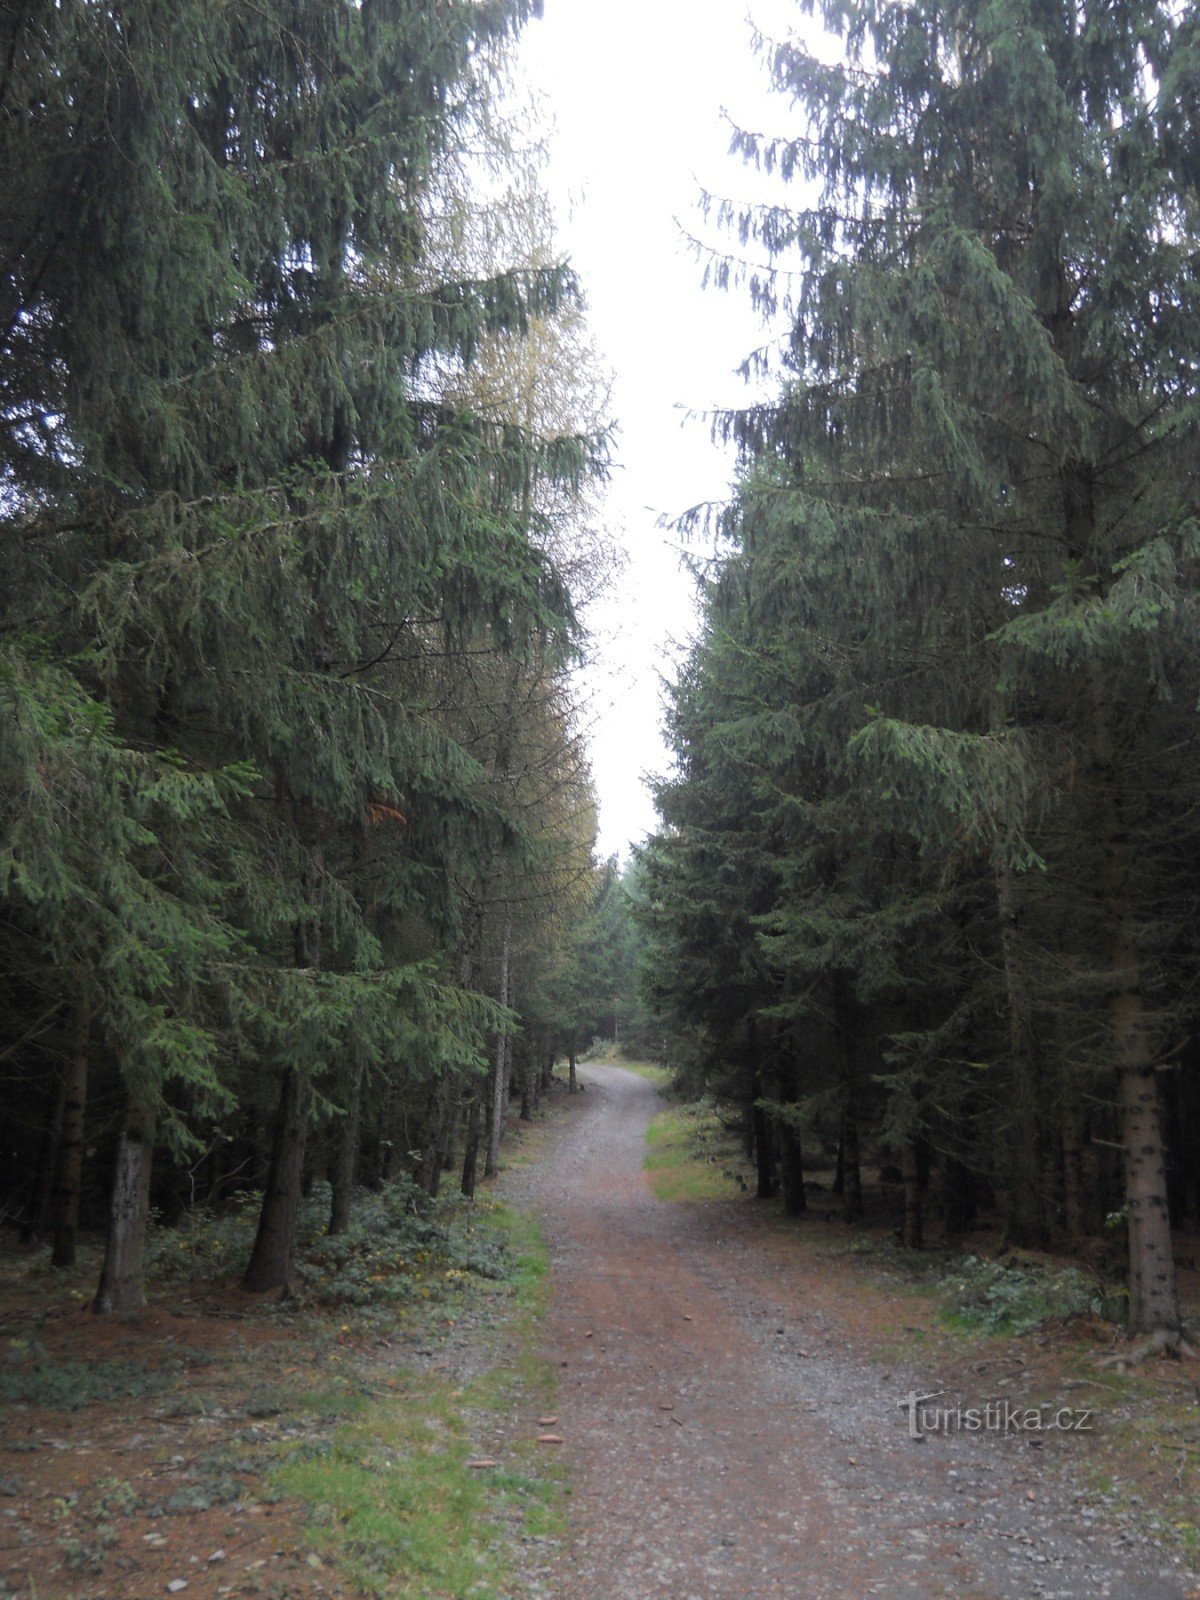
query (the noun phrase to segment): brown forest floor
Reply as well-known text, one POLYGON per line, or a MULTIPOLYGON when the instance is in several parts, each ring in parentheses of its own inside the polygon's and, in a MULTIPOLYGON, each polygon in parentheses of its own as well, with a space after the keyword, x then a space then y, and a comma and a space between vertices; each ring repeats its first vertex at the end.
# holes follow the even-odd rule
MULTIPOLYGON (((539 1334, 542 1362, 557 1374, 553 1454, 562 1478, 563 1525, 551 1538, 509 1528, 511 1576, 490 1592, 562 1600, 808 1600, 961 1596, 965 1600, 1175 1600, 1200 1593, 1200 1370, 1194 1362, 1152 1361, 1128 1376, 1099 1367, 1113 1331, 1096 1319, 1025 1337, 970 1337, 942 1325, 932 1295, 886 1252, 856 1249, 861 1234, 817 1211, 794 1223, 746 1199, 696 1204, 659 1201, 643 1168, 645 1123, 662 1105, 650 1084, 615 1067, 585 1068, 586 1094, 558 1100, 537 1156, 501 1180, 515 1204, 538 1213, 550 1246, 550 1309, 539 1334), (1095 1429, 1086 1435, 945 1434, 911 1442, 899 1400, 912 1388, 947 1407, 1001 1399, 1095 1409, 1095 1429)), ((418 1317, 406 1332, 253 1304, 232 1290, 175 1289, 133 1323, 93 1318, 85 1307, 94 1260, 66 1282, 0 1256, 0 1362, 37 1346, 63 1387, 0 1412, 0 1598, 9 1600, 144 1600, 174 1592, 195 1600, 244 1595, 355 1600, 368 1586, 313 1539, 314 1507, 279 1489, 280 1454, 322 1444, 356 1407, 403 1408, 415 1385, 464 1382, 521 1354, 501 1298, 484 1299, 436 1336, 418 1317)), ((533 1411, 513 1406, 480 1419, 470 1448, 512 1471, 529 1472, 533 1411)), ((400 1580, 375 1592, 438 1600, 451 1589, 400 1580)), ((1189 1271, 1184 1286, 1195 1321, 1197 1277, 1189 1271)))

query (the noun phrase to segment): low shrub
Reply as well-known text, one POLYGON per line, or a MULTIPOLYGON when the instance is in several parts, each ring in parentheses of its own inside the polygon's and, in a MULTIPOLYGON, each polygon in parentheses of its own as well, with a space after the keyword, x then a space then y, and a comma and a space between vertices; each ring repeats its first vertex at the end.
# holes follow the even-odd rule
MULTIPOLYGON (((379 1307, 442 1298, 453 1292, 456 1282, 469 1275, 501 1282, 510 1275, 512 1255, 500 1236, 479 1226, 478 1217, 488 1202, 467 1203, 454 1196, 432 1202, 411 1179, 399 1178, 377 1191, 359 1191, 346 1230, 333 1237, 327 1231, 331 1195, 327 1182, 315 1183, 301 1205, 291 1304, 333 1309, 379 1307)), ((219 1216, 197 1209, 178 1228, 154 1230, 150 1246, 151 1271, 159 1282, 184 1282, 200 1277, 234 1278, 240 1273, 252 1247, 260 1196, 247 1193, 234 1209, 219 1216)))
POLYGON ((1010 1262, 1000 1258, 982 1258, 971 1255, 961 1259, 941 1281, 940 1288, 947 1302, 943 1317, 961 1327, 990 1334, 1025 1334, 1045 1325, 1089 1313, 1102 1316, 1106 1305, 1102 1288, 1085 1273, 1074 1267, 1055 1268, 1023 1257, 1010 1262))

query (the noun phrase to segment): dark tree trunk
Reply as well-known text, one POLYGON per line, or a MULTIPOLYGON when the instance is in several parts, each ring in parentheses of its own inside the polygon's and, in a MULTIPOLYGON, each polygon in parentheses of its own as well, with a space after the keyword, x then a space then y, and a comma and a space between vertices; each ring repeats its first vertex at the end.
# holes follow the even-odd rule
POLYGON ((361 1109, 364 1071, 360 1065, 353 1069, 348 1105, 337 1129, 337 1142, 330 1173, 331 1189, 331 1204, 328 1234, 332 1236, 345 1232, 349 1222, 355 1181, 361 1118, 361 1109))
POLYGON ((857 1117, 853 1105, 848 1105, 843 1112, 840 1146, 843 1185, 842 1189, 843 1217, 848 1222, 862 1221, 864 1214, 857 1117))
POLYGON ((972 1174, 962 1161, 954 1156, 946 1156, 942 1165, 942 1215, 947 1240, 958 1239, 974 1219, 976 1210, 974 1180, 972 1174))
POLYGON ((1113 777, 1117 763, 1112 727, 1113 706, 1107 689, 1093 682, 1093 750, 1097 771, 1097 838, 1103 850, 1105 880, 1103 888, 1111 976, 1108 1003, 1114 1064, 1117 1070, 1125 1185, 1125 1204, 1129 1249, 1129 1331, 1136 1334, 1164 1333, 1179 1338, 1181 1322, 1167 1195, 1162 1119, 1154 1053, 1145 1013, 1142 972, 1132 895, 1132 863, 1113 777))
POLYGON ((155 1118, 143 1103, 131 1097, 119 1141, 104 1261, 92 1309, 95 1314, 134 1314, 145 1305, 144 1270, 155 1118))
POLYGON ((27 1246, 44 1237, 51 1224, 68 1089, 67 1074, 57 1073, 52 1114, 44 1120, 35 1167, 20 1231, 21 1243, 27 1246))
POLYGON ((575 1094, 578 1088, 577 1077, 577 1064, 575 1051, 573 1045, 568 1052, 569 1077, 568 1082, 569 1093, 575 1094))
POLYGON ((834 1042, 842 1101, 838 1156, 838 1181, 834 1191, 842 1197, 844 1220, 859 1221, 864 1218, 858 1132, 858 1107, 856 1041, 856 1000, 852 988, 844 972, 834 972, 832 983, 834 1042))
POLYGON ((1002 863, 997 865, 994 874, 1003 959, 1008 1020, 1011 1099, 1009 1104, 1008 1151, 1008 1190, 1005 1230, 1007 1240, 1027 1248, 1043 1248, 1048 1240, 1047 1211, 1043 1189, 1040 1155, 1042 1112, 1039 1085, 1039 1062, 1033 1026, 1029 984, 1021 941, 1016 884, 1012 870, 1002 863))
POLYGON ((534 1090, 531 1071, 527 1063, 522 1063, 520 1071, 521 1101, 519 1114, 522 1121, 532 1121, 535 1109, 534 1090))
POLYGON ((429 1112, 429 1125, 418 1174, 418 1185, 432 1198, 436 1198, 439 1191, 441 1174, 445 1166, 450 1134, 453 1094, 450 1069, 443 1065, 440 1069, 429 1112))
POLYGON ((52 1266, 69 1267, 75 1263, 85 1145, 85 1128, 89 1062, 91 1007, 85 980, 79 977, 65 1085, 61 1137, 58 1150, 52 1205, 52 1266))
POLYGON ((377 1165, 379 1183, 385 1184, 394 1180, 399 1170, 401 1143, 399 1139, 399 1093, 394 1078, 389 1080, 382 1097, 380 1112, 377 1165))
POLYGON ((906 1248, 919 1249, 923 1248, 923 1200, 919 1152, 916 1142, 910 1141, 904 1145, 902 1153, 902 1170, 904 1190, 904 1219, 903 1242, 906 1248))
MULTIPOLYGON (((509 1035, 507 1025, 502 1023, 496 1037, 489 1100, 488 1133, 484 1172, 485 1177, 495 1175, 499 1169, 499 1153, 504 1127, 508 1088, 509 1062, 509 1035)), ((499 969, 497 996, 500 1006, 507 1007, 509 999, 509 979, 511 916, 506 913, 499 969)))
POLYGON ((478 1153, 480 1140, 480 1105, 478 1093, 472 1095, 469 1105, 461 1186, 461 1192, 467 1198, 473 1198, 476 1186, 477 1176, 478 1153))
POLYGON ((1072 1243, 1080 1243, 1091 1234, 1091 1212, 1085 1155, 1085 1119, 1082 1107, 1072 1085, 1068 1083, 1062 1113, 1061 1135, 1063 1171, 1064 1222, 1067 1239, 1072 1243))
POLYGON ((801 1141, 792 1128, 784 1127, 781 1133, 781 1163, 784 1210, 788 1216, 802 1215, 807 1209, 801 1141))
POLYGON ((287 1068, 283 1076, 269 1168, 255 1241, 243 1281, 245 1288, 255 1293, 287 1288, 290 1281, 298 1213, 301 1196, 307 1128, 307 1086, 295 1069, 287 1068))
POLYGON ((772 1199, 777 1192, 775 1174, 775 1157, 772 1125, 767 1115, 755 1101, 751 1109, 757 1179, 756 1196, 760 1199, 772 1199))

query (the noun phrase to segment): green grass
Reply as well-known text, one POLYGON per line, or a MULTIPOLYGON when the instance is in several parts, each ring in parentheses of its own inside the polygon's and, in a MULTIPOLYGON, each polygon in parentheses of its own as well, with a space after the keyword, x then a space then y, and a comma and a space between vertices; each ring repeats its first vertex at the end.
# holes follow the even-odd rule
POLYGON ((649 1062, 629 1061, 614 1057, 610 1064, 620 1067, 635 1074, 649 1082, 656 1088, 666 1091, 672 1087, 673 1075, 670 1069, 649 1062))
POLYGON ((326 1449, 310 1455, 302 1448, 272 1475, 277 1487, 314 1508, 310 1536, 314 1548, 365 1593, 400 1600, 494 1595, 504 1579, 511 1513, 526 1531, 546 1528, 553 1485, 517 1469, 472 1470, 468 1392, 454 1390, 446 1380, 424 1373, 407 1379, 391 1401, 369 1419, 341 1428, 326 1449))
MULTIPOLYGON (((435 1371, 375 1367, 361 1376, 374 1395, 371 1405, 354 1411, 326 1439, 295 1442, 270 1475, 273 1488, 309 1506, 308 1534, 314 1553, 363 1595, 398 1600, 486 1600, 503 1594, 515 1537, 561 1532, 556 1503, 562 1488, 552 1461, 530 1436, 497 1451, 498 1467, 475 1469, 467 1463, 493 1451, 477 1446, 516 1412, 534 1417, 552 1401, 554 1372, 536 1353, 536 1333, 548 1301, 548 1253, 534 1220, 503 1205, 485 1201, 472 1228, 510 1261, 504 1284, 477 1283, 464 1293, 464 1307, 489 1299, 488 1326, 504 1327, 503 1357, 465 1386, 435 1371)), ((345 1387, 329 1383, 328 1408, 345 1403, 345 1387)), ((321 1412, 320 1390, 309 1405, 321 1412)))
POLYGON ((744 1191, 747 1171, 738 1141, 722 1127, 716 1108, 704 1101, 692 1105, 673 1107, 657 1115, 648 1126, 646 1136, 648 1148, 644 1166, 653 1176, 654 1193, 661 1199, 669 1201, 704 1202, 729 1199, 744 1191))

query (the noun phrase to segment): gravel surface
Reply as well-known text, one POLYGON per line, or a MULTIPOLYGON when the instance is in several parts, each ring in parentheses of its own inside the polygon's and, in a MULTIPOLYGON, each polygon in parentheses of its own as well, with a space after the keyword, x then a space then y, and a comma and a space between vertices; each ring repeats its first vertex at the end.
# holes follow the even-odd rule
POLYGON ((546 1344, 561 1376, 556 1432, 572 1492, 567 1539, 529 1552, 521 1594, 553 1600, 774 1600, 861 1600, 878 1594, 894 1600, 1180 1600, 1200 1594, 1178 1566, 1146 1539, 1115 1526, 1073 1481, 1070 1456, 1078 1437, 993 1431, 932 1433, 919 1442, 910 1438, 905 1396, 944 1388, 919 1362, 887 1372, 854 1359, 833 1316, 807 1305, 802 1271, 786 1272, 756 1234, 753 1207, 669 1205, 655 1198, 643 1169, 645 1125, 663 1104, 649 1083, 618 1067, 591 1066, 581 1072, 588 1092, 542 1162, 512 1177, 507 1192, 537 1209, 552 1251, 553 1299, 546 1344))

